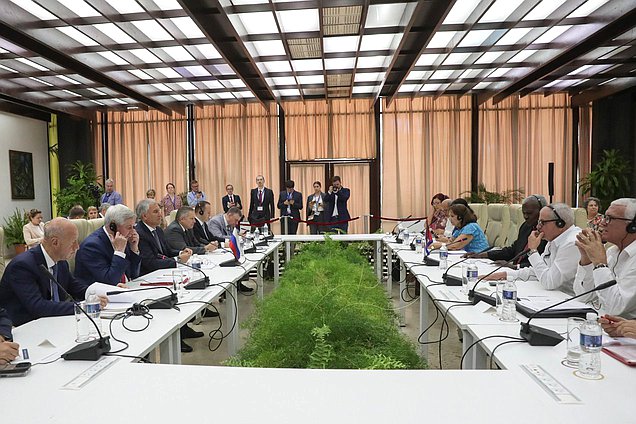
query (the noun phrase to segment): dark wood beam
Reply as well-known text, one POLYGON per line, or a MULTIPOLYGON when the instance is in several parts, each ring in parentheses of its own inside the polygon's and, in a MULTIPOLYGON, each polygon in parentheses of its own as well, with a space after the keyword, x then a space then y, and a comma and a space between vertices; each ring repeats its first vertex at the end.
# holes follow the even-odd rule
POLYGON ((633 28, 636 21, 636 6, 632 5, 632 9, 627 11, 621 16, 584 39, 580 42, 572 47, 566 50, 540 67, 530 72, 521 78, 496 93, 493 99, 493 103, 497 103, 509 96, 525 88, 525 87, 565 66, 580 56, 585 54, 633 28))
POLYGON ((571 97, 571 104, 573 107, 578 106, 582 106, 599 99, 610 96, 619 92, 636 86, 636 77, 630 77, 609 82, 595 89, 588 90, 571 97))
POLYGON ((275 96, 245 46, 241 38, 218 0, 178 0, 182 7, 195 22, 225 60, 226 62, 243 81, 256 98, 267 110, 267 103, 275 100, 275 96))

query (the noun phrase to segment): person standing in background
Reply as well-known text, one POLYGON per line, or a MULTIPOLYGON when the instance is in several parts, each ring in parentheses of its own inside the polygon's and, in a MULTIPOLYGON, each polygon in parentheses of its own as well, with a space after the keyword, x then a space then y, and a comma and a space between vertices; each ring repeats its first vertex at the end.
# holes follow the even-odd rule
POLYGON ((325 211, 327 207, 325 199, 325 194, 321 190, 321 182, 316 180, 313 184, 314 193, 307 198, 306 215, 306 220, 316 224, 309 224, 310 234, 317 234, 323 232, 322 226, 314 225, 325 221, 325 211))
POLYGON ((200 191, 199 184, 197 180, 192 180, 190 184, 190 191, 187 196, 188 205, 192 207, 196 206, 199 201, 207 201, 206 196, 204 192, 200 191))
POLYGON ((264 221, 270 221, 274 216, 275 211, 274 204, 274 195, 272 190, 265 187, 265 179, 263 175, 258 175, 256 178, 257 187, 251 190, 250 195, 250 204, 248 214, 248 219, 253 227, 262 227, 264 221))
POLYGON ((293 235, 297 234, 298 224, 298 220, 300 220, 300 211, 303 207, 302 200, 302 193, 294 190, 295 184, 293 180, 289 180, 285 182, 286 189, 279 194, 279 199, 276 206, 280 209, 281 217, 292 217, 287 219, 287 222, 282 222, 283 232, 286 227, 287 229, 287 234, 291 234, 293 235))
POLYGON ((229 209, 233 207, 237 207, 238 209, 242 210, 242 204, 241 199, 239 195, 234 194, 234 189, 232 184, 227 184, 226 189, 227 195, 222 197, 222 202, 223 210, 227 213, 229 209))
POLYGON ((347 207, 347 203, 350 197, 350 189, 342 187, 340 176, 333 176, 331 185, 324 199, 329 203, 329 208, 327 212, 328 218, 327 216, 328 221, 334 223, 330 228, 333 231, 347 233, 348 229, 348 222, 340 223, 336 223, 342 221, 346 221, 350 219, 350 215, 347 207))
POLYGON ((29 222, 23 226, 23 234, 26 245, 27 243, 27 248, 31 248, 40 244, 44 236, 44 225, 42 222, 42 212, 37 209, 31 209, 28 214, 29 222))
POLYGON ((166 184, 166 190, 167 194, 163 197, 159 203, 160 207, 163 211, 164 216, 169 216, 173 210, 177 210, 182 207, 182 202, 181 197, 176 194, 176 189, 174 184, 170 182, 171 183, 166 184))
POLYGON ((100 203, 107 203, 111 205, 115 205, 123 203, 122 197, 120 193, 114 190, 114 180, 109 178, 105 182, 105 192, 100 199, 100 203))

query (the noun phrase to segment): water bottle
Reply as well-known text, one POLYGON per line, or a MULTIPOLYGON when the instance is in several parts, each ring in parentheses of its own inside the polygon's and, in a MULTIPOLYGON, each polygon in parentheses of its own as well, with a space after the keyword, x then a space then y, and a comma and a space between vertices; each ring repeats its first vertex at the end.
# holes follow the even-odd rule
POLYGON ((601 357, 600 353, 602 348, 602 329, 600 325, 597 321, 597 317, 596 313, 590 312, 586 314, 586 322, 581 325, 580 330, 580 347, 581 351, 579 360, 578 369, 579 375, 584 378, 592 379, 596 379, 600 377, 601 369, 601 357))
POLYGON ((422 237, 421 235, 417 235, 417 236, 415 239, 415 247, 416 253, 422 253, 423 249, 422 248, 422 237))
POLYGON ((504 284, 502 296, 503 304, 501 319, 501 321, 509 322, 513 322, 517 321, 516 314, 516 309, 517 289, 516 285, 512 276, 508 276, 505 284, 504 284))
POLYGON ((269 234, 269 232, 267 224, 264 224, 262 228, 262 232, 264 237, 267 237, 269 234))
POLYGON ((256 243, 258 241, 260 237, 260 232, 258 228, 259 227, 255 228, 253 237, 256 243))
POLYGON ((466 269, 466 275, 462 278, 463 288, 463 293, 468 295, 469 290, 473 288, 477 282, 478 278, 478 269, 475 263, 469 260, 466 269))
POLYGON ((406 230, 405 230, 402 235, 403 245, 407 245, 408 247, 409 243, 410 233, 406 230))
POLYGON ((448 265, 448 251, 447 247, 445 243, 444 242, 439 250, 439 269, 446 270, 448 265))
MULTIPOLYGON (((101 333, 101 322, 100 318, 101 308, 100 300, 96 293, 94 289, 89 292, 88 291, 85 297, 85 309, 87 313, 92 319, 95 323, 101 333)), ((99 335, 96 328, 91 324, 88 329, 88 334, 89 338, 99 339, 99 335)))

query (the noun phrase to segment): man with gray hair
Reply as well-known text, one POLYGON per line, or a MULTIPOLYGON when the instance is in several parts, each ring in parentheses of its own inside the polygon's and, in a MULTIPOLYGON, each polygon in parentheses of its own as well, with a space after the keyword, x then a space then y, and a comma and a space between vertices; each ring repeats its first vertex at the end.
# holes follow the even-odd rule
MULTIPOLYGON (((522 255, 513 263, 508 262, 528 248, 528 238, 536 228, 541 209, 547 205, 546 197, 539 195, 532 195, 523 199, 522 206, 522 213, 524 217, 524 221, 519 228, 517 238, 512 245, 499 249, 481 253, 467 253, 464 257, 481 258, 487 258, 496 262, 497 265, 504 265, 510 268, 515 269, 524 268, 531 265, 526 255, 522 255)), ((547 242, 543 239, 537 249, 539 254, 543 253, 547 242)))
POLYGON ((105 192, 102 196, 100 200, 101 203, 107 203, 113 205, 123 204, 122 197, 120 193, 114 190, 114 181, 110 178, 105 181, 104 187, 105 185, 105 192))
POLYGON ((99 207, 99 214, 101 218, 104 218, 107 210, 111 206, 113 206, 109 203, 101 203, 99 207))
POLYGON ((574 284, 574 292, 578 294, 590 290, 599 285, 608 281, 616 280, 617 284, 611 287, 583 297, 583 301, 598 298, 602 310, 612 315, 606 317, 610 325, 620 322, 618 316, 629 319, 636 319, 636 198, 620 198, 611 203, 599 225, 599 232, 589 228, 582 231, 577 237, 576 245, 579 249, 581 256, 574 284), (604 245, 605 241, 614 244, 606 251, 604 245))
POLYGON ((573 296, 573 283, 580 255, 575 243, 577 236, 582 230, 574 225, 574 214, 570 206, 562 203, 556 203, 542 208, 539 214, 536 230, 529 235, 527 244, 530 267, 521 269, 495 273, 486 279, 493 280, 503 279, 509 276, 523 280, 538 279, 542 287, 548 290, 559 290, 573 296), (538 254, 538 248, 543 239, 548 241, 543 254, 538 254))
MULTIPOLYGON (((77 301, 83 300, 89 284, 79 281, 71 274, 67 260, 73 257, 78 248, 78 230, 76 226, 66 219, 57 217, 46 224, 42 243, 15 257, 8 265, 0 283, 0 306, 5 308, 14 325, 18 326, 35 319, 52 316, 73 315, 74 311, 73 303, 66 301, 66 292, 77 301), (42 267, 46 268, 64 290, 52 281, 42 267)), ((103 308, 107 303, 107 297, 99 297, 103 308)))
POLYGON ((124 205, 114 205, 107 210, 103 227, 96 230, 83 241, 76 256, 75 277, 87 284, 98 282, 114 285, 136 278, 140 275, 141 259, 138 246, 139 237, 134 228, 135 218, 134 212, 124 205))

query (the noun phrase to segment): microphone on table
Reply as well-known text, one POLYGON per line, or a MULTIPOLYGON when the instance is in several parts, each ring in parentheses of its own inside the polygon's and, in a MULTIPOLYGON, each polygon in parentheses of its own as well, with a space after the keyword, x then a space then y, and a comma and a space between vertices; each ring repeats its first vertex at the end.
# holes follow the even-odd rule
POLYGON ((492 306, 496 306, 496 300, 491 296, 482 294, 476 291, 476 288, 479 283, 487 277, 491 275, 495 272, 504 267, 515 262, 517 260, 530 252, 530 249, 525 249, 510 260, 499 266, 492 271, 480 278, 473 286, 469 291, 468 297, 473 303, 475 306, 478 302, 483 301, 491 305, 492 306))
POLYGON ((145 291, 151 290, 160 289, 168 290, 170 294, 157 299, 151 300, 146 306, 150 309, 174 309, 179 310, 178 306, 176 306, 178 302, 178 297, 176 293, 171 290, 168 287, 159 286, 155 287, 148 287, 133 289, 125 289, 106 292, 106 296, 114 296, 125 293, 145 291))
MULTIPOLYGON (((430 258, 429 255, 432 252, 441 249, 441 247, 432 249, 427 253, 425 249, 423 260, 425 266, 439 266, 439 261, 435 259, 430 258)), ((454 241, 450 243, 446 244, 447 247, 456 243, 459 243, 467 240, 467 238, 462 238, 454 241)))
MULTIPOLYGON (((464 275, 460 278, 453 276, 448 275, 449 270, 455 266, 464 262, 472 258, 466 257, 459 261, 454 263, 446 269, 442 276, 442 281, 448 286, 461 286, 464 275)), ((476 253, 479 254, 484 253, 494 248, 490 246, 476 253)))
POLYGON ((520 336, 533 346, 555 346, 565 339, 558 333, 552 330, 532 325, 529 323, 532 319, 541 313, 552 308, 588 294, 608 288, 617 284, 617 280, 610 280, 590 290, 569 298, 540 310, 532 314, 525 323, 521 323, 520 336))
MULTIPOLYGON (((199 272, 203 275, 203 279, 200 279, 187 284, 185 286, 186 289, 191 289, 198 290, 205 289, 209 284, 209 277, 199 268, 194 267, 188 264, 183 262, 178 263, 181 264, 189 268, 199 272)), ((155 256, 160 259, 173 259, 159 253, 155 256)))
MULTIPOLYGON (((402 243, 403 241, 400 237, 400 235, 401 231, 396 234, 395 231, 402 223, 404 221, 399 221, 394 227, 392 231, 392 235, 393 233, 396 237, 395 243, 402 243)), ((405 218, 403 219, 409 219, 412 215, 412 213, 405 218)))
POLYGON ((62 285, 61 285, 44 264, 40 264, 39 267, 49 278, 67 297, 71 299, 72 303, 88 318, 95 328, 100 339, 84 342, 79 344, 60 356, 66 360, 87 360, 94 361, 104 354, 109 352, 111 348, 109 338, 109 336, 102 336, 100 329, 90 315, 73 298, 62 285))

